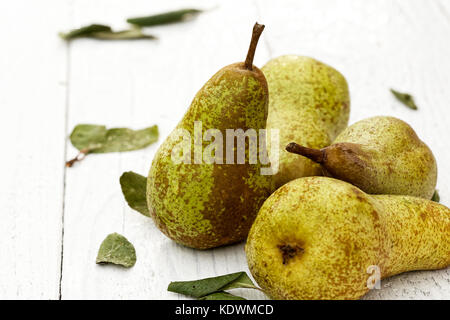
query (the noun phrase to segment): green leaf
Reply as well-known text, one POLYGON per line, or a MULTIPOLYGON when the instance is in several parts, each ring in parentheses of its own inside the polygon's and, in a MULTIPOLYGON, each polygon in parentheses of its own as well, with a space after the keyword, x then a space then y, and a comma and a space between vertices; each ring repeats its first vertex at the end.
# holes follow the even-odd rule
POLYGON ((431 200, 435 202, 439 202, 438 203, 440 202, 440 197, 438 191, 439 190, 435 190, 434 194, 433 195, 431 200))
POLYGON ((115 31, 109 31, 97 32, 93 33, 88 37, 103 40, 128 40, 151 39, 156 39, 156 37, 152 35, 144 34, 140 28, 133 28, 127 30, 119 31, 113 32, 115 31))
POLYGON ((96 260, 96 264, 106 264, 110 263, 123 266, 128 268, 134 266, 136 262, 136 254, 134 246, 123 236, 117 233, 112 233, 105 238, 100 247, 96 260))
POLYGON ((84 153, 98 153, 119 152, 136 150, 144 148, 158 140, 158 129, 157 125, 140 130, 133 130, 126 128, 114 128, 107 130, 105 126, 82 124, 76 126, 70 135, 70 139, 73 145, 80 151, 84 150, 84 153))
POLYGON ((88 150, 89 152, 97 148, 101 148, 106 142, 107 130, 105 126, 84 124, 76 126, 70 135, 70 139, 73 146, 79 150, 88 150))
POLYGON ((417 110, 418 108, 414 101, 414 99, 410 94, 406 93, 401 93, 393 89, 390 89, 390 90, 397 99, 398 100, 406 106, 410 108, 410 109, 417 110))
POLYGON ((140 26, 152 26, 178 22, 185 20, 194 15, 201 13, 203 11, 196 9, 184 9, 180 10, 172 11, 168 12, 154 15, 126 19, 128 23, 140 26))
POLYGON ((231 294, 230 293, 221 291, 222 292, 217 292, 207 295, 203 297, 199 298, 199 300, 246 300, 245 298, 231 294))
MULTIPOLYGON (((202 279, 193 281, 189 281, 171 282, 168 287, 168 291, 178 293, 197 298, 201 298, 213 293, 224 290, 226 288, 230 289, 233 288, 248 288, 248 277, 245 272, 239 272, 221 276, 202 279), (238 283, 244 284, 246 286, 239 286, 238 283)), ((253 284, 251 281, 250 279, 250 283, 253 284)))
POLYGON ((244 272, 243 271, 239 278, 220 289, 225 290, 226 290, 238 288, 247 288, 258 289, 254 284, 248 275, 244 272))
POLYGON ((102 40, 126 40, 149 39, 157 39, 154 36, 146 34, 142 32, 141 28, 137 27, 132 28, 127 30, 117 31, 113 31, 111 27, 104 25, 95 24, 87 26, 77 29, 75 29, 67 33, 60 33, 59 35, 65 40, 70 40, 78 38, 90 38, 102 40))
POLYGON ((145 216, 150 217, 146 199, 146 192, 147 178, 143 176, 136 173, 129 171, 131 172, 124 172, 120 178, 120 183, 123 194, 129 206, 133 209, 139 212, 145 216))
POLYGON ((105 126, 84 124, 76 126, 69 137, 72 143, 80 152, 76 157, 66 162, 66 167, 72 167, 74 163, 78 162, 83 160, 88 153, 98 153, 119 152, 136 150, 144 148, 158 140, 158 128, 156 125, 151 127, 136 131, 126 128, 115 128, 107 130, 105 126))
POLYGON ((110 32, 112 31, 110 26, 99 24, 91 24, 91 25, 80 27, 82 28, 74 29, 66 33, 59 33, 59 36, 65 40, 69 40, 82 37, 87 37, 91 35, 96 32, 110 32))
POLYGON ((106 140, 102 147, 91 150, 93 151, 91 152, 98 153, 119 152, 136 150, 144 148, 153 143, 157 141, 158 137, 158 128, 156 125, 151 127, 139 130, 133 130, 126 128, 117 128, 109 129, 106 134, 106 140))

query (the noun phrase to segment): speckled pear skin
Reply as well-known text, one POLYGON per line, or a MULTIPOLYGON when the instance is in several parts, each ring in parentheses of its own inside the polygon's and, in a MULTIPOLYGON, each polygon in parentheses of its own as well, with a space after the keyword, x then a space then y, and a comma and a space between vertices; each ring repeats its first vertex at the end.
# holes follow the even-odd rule
POLYGON ((259 285, 272 299, 358 299, 368 291, 367 283, 374 273, 368 271, 369 266, 379 266, 381 279, 407 271, 441 269, 450 265, 450 209, 433 201, 409 196, 387 195, 369 195, 349 183, 326 177, 305 177, 290 182, 280 188, 265 201, 250 231, 246 246, 247 259, 250 271, 259 285))
POLYGON ((425 143, 421 141, 415 132, 405 121, 392 117, 380 116, 366 119, 358 122, 345 129, 335 140, 331 146, 325 148, 327 161, 323 164, 331 176, 351 183, 370 194, 388 194, 407 195, 431 199, 436 187, 437 177, 437 164, 432 152, 425 143))
MULTIPOLYGON (((293 141, 312 148, 321 148, 329 145, 340 132, 347 126, 350 108, 350 100, 347 82, 341 74, 330 66, 309 57, 290 55, 284 55, 269 61, 262 69, 268 81, 270 97, 269 106, 269 113, 267 121, 267 129, 280 129, 279 162, 279 172, 274 176, 276 188, 293 179, 306 176, 321 175, 321 167, 305 157, 299 160, 298 156, 289 153, 283 148, 289 143, 293 141)), ((274 152, 271 152, 271 139, 268 134, 267 141, 270 159, 274 159, 274 152)))
MULTIPOLYGON (((223 68, 219 71, 200 89, 187 112, 175 129, 185 129, 191 134, 191 164, 175 164, 171 158, 172 149, 183 139, 173 131, 160 147, 155 156, 148 176, 147 199, 150 213, 160 230, 176 242, 189 247, 200 249, 207 249, 237 242, 245 239, 260 207, 272 190, 272 176, 260 174, 261 163, 249 164, 248 157, 248 140, 246 144, 246 164, 226 164, 225 139, 225 130, 241 128, 245 131, 251 128, 256 130, 265 129, 268 110, 268 91, 266 79, 261 71, 254 66, 252 71, 246 69, 243 63, 236 63, 223 68), (194 164, 194 121, 202 121, 203 133, 209 129, 217 129, 221 131, 224 141, 223 164, 194 164)), ((203 151, 211 142, 203 140, 203 151)))

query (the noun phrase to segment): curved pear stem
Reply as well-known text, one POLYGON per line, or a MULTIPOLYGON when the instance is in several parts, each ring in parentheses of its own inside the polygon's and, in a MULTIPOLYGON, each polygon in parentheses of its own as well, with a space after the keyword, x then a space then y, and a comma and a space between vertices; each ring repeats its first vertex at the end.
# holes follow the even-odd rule
POLYGON ((251 40, 249 48, 245 62, 245 67, 246 69, 251 71, 253 68, 253 62, 256 49, 260 36, 263 31, 265 27, 265 26, 256 22, 253 28, 253 31, 251 40))
POLYGON ((315 149, 302 146, 301 146, 296 143, 292 142, 287 145, 285 149, 289 152, 292 153, 304 156, 317 163, 321 164, 324 162, 325 158, 325 151, 323 150, 315 149))

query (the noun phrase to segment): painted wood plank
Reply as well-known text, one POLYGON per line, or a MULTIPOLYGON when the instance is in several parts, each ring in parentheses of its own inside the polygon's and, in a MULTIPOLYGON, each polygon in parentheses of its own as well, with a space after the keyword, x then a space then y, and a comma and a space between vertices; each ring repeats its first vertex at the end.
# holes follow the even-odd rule
MULTIPOLYGON (((98 123, 110 126, 144 127, 155 123, 159 125, 161 136, 159 143, 144 150, 127 153, 89 156, 84 162, 67 171, 67 188, 65 204, 64 260, 62 284, 62 299, 95 298, 121 299, 125 298, 148 299, 168 298, 172 299, 185 298, 165 291, 170 281, 206 277, 247 269, 242 245, 206 251, 197 251, 179 246, 161 234, 151 221, 128 208, 121 194, 119 180, 120 173, 130 170, 146 175, 157 147, 180 120, 198 89, 219 69, 228 64, 244 60, 250 39, 252 26, 258 16, 251 2, 220 2, 220 7, 203 14, 193 21, 180 25, 173 25, 147 29, 159 37, 159 41, 141 41, 122 43, 100 42, 81 40, 73 43, 71 54, 71 90, 69 105, 69 129, 79 123, 98 123), (137 265, 128 271, 112 266, 95 266, 95 257, 101 241, 111 232, 119 232, 128 238, 136 247, 138 259, 137 265), (236 12, 237 4, 241 9, 236 12)), ((207 1, 174 1, 169 3, 161 1, 98 1, 94 2, 75 2, 74 7, 74 24, 79 25, 96 21, 111 23, 118 28, 124 25, 123 21, 126 17, 192 6, 209 9, 215 5, 207 1)), ((262 42, 256 55, 256 64, 260 65, 270 57, 262 42)), ((249 297, 262 297, 257 293, 249 293, 249 297)), ((77 152, 71 147, 69 153, 73 154, 77 152)))
MULTIPOLYGON (((450 115, 446 107, 449 62, 447 40, 450 6, 448 1, 340 1, 279 1, 229 2, 190 1, 159 2, 117 1, 73 1, 73 7, 61 2, 40 2, 39 7, 24 1, 0 4, 3 21, 20 28, 4 40, 8 47, 0 59, 1 106, 8 106, 8 116, 1 119, 0 134, 11 138, 5 149, 9 152, 0 159, 5 170, 0 191, 0 201, 6 216, 0 226, 0 241, 7 244, 0 252, 0 298, 58 298, 61 245, 64 139, 75 124, 83 122, 138 128, 157 123, 160 127, 161 143, 183 114, 195 93, 213 73, 226 64, 243 59, 248 43, 248 32, 255 19, 267 25, 256 58, 256 64, 261 65, 271 57, 291 53, 313 56, 338 68, 349 80, 352 96, 352 122, 369 116, 383 114, 396 116, 409 122, 434 151, 438 162, 440 175, 438 184, 443 204, 450 205, 449 165, 445 160, 450 157, 445 142, 450 133, 447 125, 450 115), (118 28, 124 26, 123 17, 189 6, 213 8, 217 2, 219 7, 182 26, 176 25, 151 29, 161 39, 157 42, 136 42, 116 43, 82 40, 72 43, 70 58, 68 131, 64 132, 66 86, 65 45, 52 35, 58 30, 92 22, 111 23, 118 28), (388 92, 389 86, 415 94, 420 109, 416 112, 410 111, 397 103, 388 92), (32 22, 33 28, 16 26, 14 18, 20 16, 32 22), (32 193, 21 198, 25 184, 32 193), (45 123, 35 123, 35 119, 45 119, 45 123), (66 15, 73 9, 73 18, 66 15)), ((122 199, 118 179, 122 171, 131 170, 145 174, 156 149, 157 144, 143 151, 119 154, 89 156, 85 162, 67 171, 64 225, 64 261, 61 287, 63 298, 184 298, 166 291, 166 285, 173 280, 194 279, 247 269, 242 244, 208 251, 197 251, 178 246, 163 236, 149 220, 130 210, 122 199), (136 245, 138 264, 130 270, 94 265, 97 249, 104 237, 114 231, 124 234, 136 245)), ((384 281, 382 290, 373 291, 365 298, 384 299, 436 299, 450 297, 450 275, 448 270, 410 273, 384 281)), ((262 298, 258 293, 246 293, 247 297, 262 298)), ((68 158, 76 153, 70 146, 68 158)))
POLYGON ((2 221, 0 225, 0 299, 58 299, 60 272, 64 174, 66 87, 66 67, 67 47, 56 34, 62 28, 66 28, 69 15, 69 1, 31 1, 0 2, 0 19, 4 25, 9 27, 2 34, 2 52, 0 56, 0 104, 2 112, 0 119, 0 134, 2 141, 0 199, 2 221))

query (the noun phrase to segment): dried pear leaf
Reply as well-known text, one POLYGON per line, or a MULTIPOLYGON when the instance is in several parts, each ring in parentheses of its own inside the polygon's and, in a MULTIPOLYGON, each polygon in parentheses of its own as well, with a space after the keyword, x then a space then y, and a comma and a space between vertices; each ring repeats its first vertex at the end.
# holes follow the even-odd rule
POLYGON ((253 286, 253 284, 250 279, 245 272, 239 272, 221 276, 202 279, 193 281, 189 281, 171 282, 168 287, 168 291, 182 294, 193 297, 198 298, 204 297, 213 293, 224 290, 226 288, 230 289, 233 288, 248 288, 249 284, 248 279, 253 286), (243 286, 239 286, 238 283, 244 284, 243 286))
POLYGON ((97 24, 93 24, 91 25, 85 26, 71 31, 67 33, 59 33, 60 37, 67 41, 78 38, 90 38, 104 40, 126 40, 149 39, 157 39, 154 36, 143 33, 139 27, 135 27, 127 30, 117 31, 113 31, 110 26, 97 24))
POLYGON ((410 108, 410 109, 417 110, 418 108, 414 101, 414 99, 411 94, 405 93, 401 93, 393 89, 390 89, 390 90, 397 99, 398 100, 406 106, 410 108))
POLYGON ((217 292, 207 295, 203 297, 199 298, 199 300, 246 300, 245 298, 231 294, 230 293, 221 291, 222 292, 217 292))
POLYGON ((433 195, 431 200, 435 202, 439 202, 438 203, 440 202, 440 197, 438 191, 439 190, 435 190, 434 194, 433 195))
POLYGON ((258 289, 254 284, 253 282, 247 274, 248 273, 242 272, 241 276, 234 281, 225 286, 226 287, 221 288, 221 290, 226 290, 238 288, 247 288, 258 289))
POLYGON ((157 141, 158 137, 158 128, 156 125, 151 127, 139 130, 133 130, 126 128, 113 128, 107 130, 105 126, 84 124, 76 126, 70 136, 70 139, 75 148, 79 150, 88 150, 88 153, 98 153, 119 152, 136 150, 141 149, 157 141))
POLYGON ((143 26, 152 26, 166 24, 183 21, 193 16, 202 12, 201 10, 195 9, 182 9, 180 10, 172 11, 164 13, 153 15, 141 17, 131 18, 127 19, 127 22, 134 25, 143 26))
POLYGON ((116 152, 131 151, 140 149, 144 148, 153 143, 157 141, 158 137, 158 128, 156 125, 151 127, 139 130, 134 130, 126 128, 114 128, 107 130, 105 139, 106 139, 102 146, 91 150, 92 153, 101 153, 116 152))
POLYGON ((146 192, 147 178, 143 176, 136 173, 129 171, 131 172, 124 172, 120 178, 120 183, 123 195, 129 206, 133 209, 139 212, 145 216, 150 217, 146 199, 146 192))
POLYGON ((157 125, 139 130, 133 130, 126 128, 114 128, 106 130, 106 126, 85 124, 80 124, 75 127, 70 136, 71 144, 81 152, 75 157, 75 158, 66 162, 66 166, 71 167, 75 162, 80 161, 89 153, 97 153, 120 152, 137 150, 144 148, 157 141, 159 133, 157 125))
POLYGON ((108 31, 96 32, 89 35, 89 38, 92 38, 102 40, 129 40, 152 39, 156 39, 156 37, 155 36, 143 33, 141 29, 139 28, 133 28, 131 29, 119 31, 108 31))
POLYGON ((66 33, 59 33, 59 36, 65 40, 71 40, 77 38, 90 36, 92 34, 96 32, 110 32, 112 31, 110 26, 99 24, 91 24, 91 25, 80 27, 82 28, 74 29, 66 33))
POLYGON ((80 124, 75 127, 70 136, 70 140, 74 147, 81 151, 82 150, 89 150, 89 152, 94 149, 102 147, 106 142, 107 130, 105 126, 97 125, 84 124, 80 124))
POLYGON ((96 260, 96 264, 106 264, 110 263, 122 266, 128 268, 134 266, 136 262, 136 254, 134 246, 123 236, 117 233, 112 233, 105 238, 100 247, 96 260))

